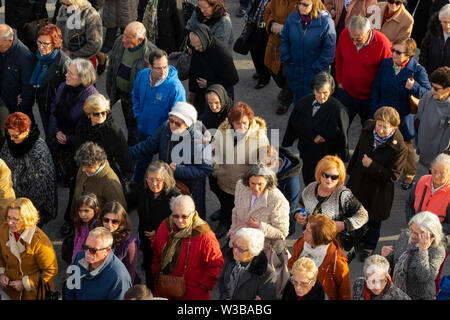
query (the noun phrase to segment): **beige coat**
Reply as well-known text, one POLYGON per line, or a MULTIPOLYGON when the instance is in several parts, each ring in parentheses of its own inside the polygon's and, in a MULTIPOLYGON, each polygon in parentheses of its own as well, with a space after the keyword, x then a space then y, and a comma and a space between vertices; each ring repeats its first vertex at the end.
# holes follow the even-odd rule
MULTIPOLYGON (((367 8, 372 5, 376 5, 378 0, 352 0, 347 9, 347 14, 345 20, 345 27, 348 27, 351 19, 355 16, 364 16, 368 17, 371 15, 367 13, 367 8)), ((335 23, 335 27, 338 23, 344 8, 345 0, 324 0, 324 4, 326 8, 330 13, 333 8, 336 11, 334 17, 332 14, 332 17, 335 23)))
POLYGON ((42 279, 50 284, 51 289, 54 290, 53 278, 58 272, 57 258, 52 243, 44 232, 36 226, 26 228, 21 235, 18 242, 16 242, 14 234, 9 231, 9 226, 5 223, 0 226, 0 274, 5 274, 11 281, 16 280, 22 280, 24 288, 24 290, 20 293, 10 287, 3 288, 4 292, 13 300, 32 300, 36 299, 37 289, 40 273, 42 273, 42 279))
POLYGON ((6 208, 15 198, 15 193, 13 189, 13 185, 11 177, 11 171, 4 161, 0 158, 0 225, 5 221, 6 208))
POLYGON ((283 252, 285 239, 288 234, 289 226, 289 204, 281 191, 277 188, 270 190, 265 190, 256 200, 251 210, 250 207, 252 193, 250 188, 243 185, 242 180, 239 180, 236 185, 235 200, 235 206, 232 212, 232 224, 227 236, 230 237, 230 246, 232 246, 236 232, 240 229, 247 226, 248 220, 252 216, 258 219, 261 224, 261 231, 264 233, 265 239, 264 249, 273 248, 276 253, 283 252))
MULTIPOLYGON (((382 25, 380 31, 388 37, 391 42, 397 39, 404 38, 410 38, 414 22, 413 18, 403 5, 402 5, 401 9, 397 12, 382 25)), ((380 9, 380 23, 382 23, 385 10, 388 10, 387 2, 381 2, 377 4, 380 9)))
POLYGON ((270 144, 266 134, 266 124, 264 120, 258 117, 255 117, 244 137, 234 147, 232 132, 232 127, 227 119, 219 126, 218 130, 214 136, 213 146, 214 152, 214 170, 213 175, 217 178, 217 182, 220 188, 225 192, 234 196, 236 183, 245 174, 252 164, 257 163, 257 151, 258 147, 267 146, 270 144))

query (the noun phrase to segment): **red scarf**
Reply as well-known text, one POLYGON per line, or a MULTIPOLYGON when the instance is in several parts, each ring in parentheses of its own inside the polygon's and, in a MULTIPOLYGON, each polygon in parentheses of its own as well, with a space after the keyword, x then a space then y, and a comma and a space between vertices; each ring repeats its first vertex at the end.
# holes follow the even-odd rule
POLYGON ((16 242, 18 241, 21 235, 21 233, 14 232, 14 234, 16 242))
POLYGON ((392 284, 392 280, 389 274, 386 277, 388 281, 388 282, 382 292, 379 296, 374 295, 367 287, 366 282, 364 285, 364 300, 373 300, 381 298, 384 294, 388 291, 392 284))

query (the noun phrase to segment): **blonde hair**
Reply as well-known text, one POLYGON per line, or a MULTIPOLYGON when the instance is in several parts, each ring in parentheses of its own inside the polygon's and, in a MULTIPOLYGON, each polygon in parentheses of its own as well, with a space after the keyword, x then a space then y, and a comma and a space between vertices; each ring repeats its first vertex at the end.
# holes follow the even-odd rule
POLYGON ((311 280, 316 278, 319 270, 318 269, 313 260, 307 257, 302 257, 295 261, 295 262, 292 267, 291 271, 291 275, 297 274, 301 274, 305 275, 308 279, 312 279, 311 280))
POLYGON ((376 111, 374 115, 374 119, 376 120, 383 121, 389 123, 392 127, 396 128, 399 126, 400 122, 400 117, 398 112, 395 108, 388 106, 383 106, 376 111))
POLYGON ((321 183, 321 177, 322 173, 329 169, 335 168, 338 172, 339 173, 338 186, 340 186, 344 184, 346 177, 346 169, 344 164, 342 160, 337 156, 328 155, 324 157, 317 163, 315 170, 315 178, 317 183, 321 183))
POLYGON ((98 94, 93 94, 88 97, 85 101, 83 107, 83 109, 86 115, 88 115, 95 112, 100 112, 105 110, 109 111, 110 109, 110 103, 108 99, 106 99, 104 95, 97 93, 98 94))
POLYGON ((111 232, 107 229, 104 227, 97 227, 95 228, 89 232, 89 236, 91 236, 97 239, 102 239, 103 241, 103 246, 106 247, 110 248, 112 246, 113 242, 113 236, 111 232))
POLYGON ((21 197, 23 198, 18 198, 12 201, 7 207, 5 211, 5 221, 9 210, 12 209, 18 209, 20 216, 24 222, 25 228, 29 228, 34 226, 38 223, 39 219, 39 214, 36 208, 33 204, 32 201, 27 198, 21 197))
POLYGON ((85 5, 87 1, 88 0, 69 0, 71 4, 79 8, 85 5))

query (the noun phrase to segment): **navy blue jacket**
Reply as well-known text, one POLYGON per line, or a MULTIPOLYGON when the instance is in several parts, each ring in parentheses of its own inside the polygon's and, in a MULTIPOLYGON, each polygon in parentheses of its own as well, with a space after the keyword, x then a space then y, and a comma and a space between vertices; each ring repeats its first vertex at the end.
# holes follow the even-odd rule
POLYGON ((3 54, 0 54, 0 97, 7 106, 10 113, 19 111, 24 113, 31 114, 32 110, 31 109, 34 103, 34 89, 30 83, 30 79, 35 66, 35 57, 27 47, 18 39, 15 33, 11 48, 3 54), (20 95, 22 100, 21 104, 17 106, 17 96, 20 95))
POLYGON ((288 17, 282 31, 281 56, 281 62, 286 64, 285 70, 289 86, 293 92, 297 100, 302 97, 312 92, 310 85, 315 75, 321 71, 329 71, 330 66, 334 61, 336 46, 336 34, 333 20, 327 11, 320 12, 317 19, 312 19, 311 23, 304 29, 298 11, 294 10, 288 17))
MULTIPOLYGON (((410 104, 409 95, 411 94, 420 99, 425 93, 431 90, 431 86, 428 79, 428 75, 424 67, 417 62, 414 58, 411 58, 406 66, 396 76, 393 67, 393 62, 392 58, 387 58, 383 60, 372 88, 371 107, 371 111, 372 117, 376 110, 384 106, 392 106, 398 111, 401 119, 400 130, 406 142, 414 137, 414 131, 413 122, 407 117, 410 113, 410 104), (411 91, 405 87, 407 79, 413 77, 415 82, 411 91)), ((413 116, 408 117, 413 118, 413 116)))

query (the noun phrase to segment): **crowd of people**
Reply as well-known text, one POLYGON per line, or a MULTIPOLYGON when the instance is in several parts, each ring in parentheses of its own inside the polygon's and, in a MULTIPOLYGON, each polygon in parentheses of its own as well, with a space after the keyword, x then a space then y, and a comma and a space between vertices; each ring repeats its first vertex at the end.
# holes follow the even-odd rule
POLYGON ((58 291, 64 300, 149 300, 154 299, 209 300, 214 289, 222 300, 433 300, 449 294, 443 291, 450 277, 441 274, 448 255, 450 237, 450 2, 437 0, 426 10, 400 0, 246 0, 240 0, 237 18, 243 16, 249 49, 255 69, 256 91, 266 87, 272 78, 280 89, 275 113, 284 114, 293 106, 280 147, 267 136, 268 123, 246 102, 245 96, 235 99, 234 86, 240 81, 232 51, 239 31, 234 29, 224 0, 202 0, 182 10, 176 1, 140 0, 108 1, 58 0, 53 18, 48 16, 45 0, 5 0, 5 24, 0 24, 0 110, 1 131, 0 146, 0 298, 21 300, 52 299, 58 291), (405 206, 405 223, 395 244, 377 249, 383 221, 390 219, 396 182, 409 193, 405 206), (69 266, 62 271, 53 244, 42 228, 58 216, 58 187, 69 188, 69 199, 64 208, 61 257, 69 266), (349 149, 349 127, 358 114, 362 127, 354 150, 349 149), (350 279, 349 265, 354 258, 364 263, 362 278, 350 279), (126 128, 119 128, 110 111, 120 100, 126 128), (215 195, 221 207, 211 213, 206 205, 209 193, 215 195), (59 272, 67 275, 62 291, 52 281, 59 272), (95 83, 106 71, 106 93, 100 93, 95 83), (285 240, 298 230, 302 232, 290 251, 285 240), (137 210, 138 234, 134 234, 129 212, 137 210), (417 178, 416 155, 428 174, 417 178), (187 79, 180 79, 181 69, 189 70, 187 79), (298 154, 289 149, 297 139, 298 154), (136 272, 142 262, 144 279, 136 272), (417 15, 429 25, 415 23, 417 15), (40 118, 32 115, 36 104, 40 118))

